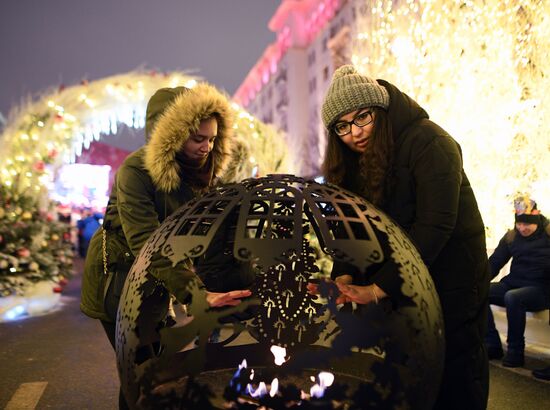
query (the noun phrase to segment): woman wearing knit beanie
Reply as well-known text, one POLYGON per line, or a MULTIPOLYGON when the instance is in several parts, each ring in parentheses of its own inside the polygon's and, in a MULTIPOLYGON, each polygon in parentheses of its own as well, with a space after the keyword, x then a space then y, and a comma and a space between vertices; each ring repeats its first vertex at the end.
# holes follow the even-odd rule
POLYGON ((489 303, 505 307, 507 319, 507 352, 505 357, 499 334, 495 326, 493 315, 490 308, 486 341, 489 359, 499 359, 503 357, 502 364, 506 367, 523 367, 525 342, 524 335, 526 315, 526 311, 536 311, 550 308, 550 227, 549 222, 540 212, 537 208, 536 202, 526 195, 521 195, 514 200, 515 216, 515 227, 504 235, 489 260, 491 271, 491 277, 497 276, 501 269, 512 259, 509 273, 498 282, 490 283, 489 303))
MULTIPOLYGON (((443 377, 434 409, 486 409, 488 393, 488 361, 483 341, 486 328, 487 303, 489 278, 484 226, 474 194, 464 171, 460 146, 447 132, 430 120, 426 111, 407 95, 386 81, 372 79, 357 72, 353 66, 347 65, 336 70, 322 106, 322 118, 329 135, 323 169, 326 180, 359 194, 391 216, 410 236, 416 245, 434 280, 441 303, 445 326, 446 353, 443 377)), ((387 296, 395 303, 402 303, 401 286, 403 282, 398 272, 385 269, 383 264, 374 274, 356 271, 353 266, 335 262, 333 273, 344 300, 360 303, 370 303, 387 296), (369 283, 366 287, 352 283, 369 283)))

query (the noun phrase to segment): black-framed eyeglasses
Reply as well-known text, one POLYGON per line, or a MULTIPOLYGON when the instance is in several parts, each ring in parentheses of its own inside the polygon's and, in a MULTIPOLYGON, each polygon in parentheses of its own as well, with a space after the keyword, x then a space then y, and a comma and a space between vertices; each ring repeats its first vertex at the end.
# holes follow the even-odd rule
POLYGON ((336 123, 333 127, 334 132, 341 137, 346 135, 351 132, 351 125, 354 124, 359 127, 363 127, 372 123, 374 119, 372 111, 361 111, 350 121, 340 121, 336 123))

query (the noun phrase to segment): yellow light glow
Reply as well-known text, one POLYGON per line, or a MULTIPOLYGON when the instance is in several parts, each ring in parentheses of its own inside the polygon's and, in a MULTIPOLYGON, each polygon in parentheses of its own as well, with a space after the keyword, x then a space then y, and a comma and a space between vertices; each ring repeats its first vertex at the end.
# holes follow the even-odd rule
MULTIPOLYGON (((158 89, 176 84, 183 84, 192 89, 198 81, 184 73, 175 72, 167 76, 149 72, 131 72, 96 81, 70 87, 42 96, 38 101, 30 101, 18 108, 18 114, 4 127, 0 136, 0 183, 9 190, 8 194, 29 196, 37 207, 47 203, 48 190, 53 187, 52 181, 58 167, 64 163, 75 162, 83 147, 100 138, 101 134, 116 133, 118 124, 122 123, 135 127, 144 128, 145 122, 146 100, 158 89), (39 160, 51 166, 36 173, 39 160)), ((263 172, 275 173, 282 169, 289 172, 286 160, 286 147, 276 129, 256 121, 252 116, 237 105, 235 109, 235 136, 242 149, 238 151, 245 158, 250 158, 250 153, 254 153, 253 161, 259 164, 263 172)), ((234 170, 237 174, 230 176, 238 180, 251 176, 254 166, 248 161, 234 170)))
POLYGON ((462 146, 464 166, 476 195, 487 230, 488 247, 493 248, 505 231, 513 226, 512 198, 516 192, 530 192, 542 211, 550 214, 550 169, 547 165, 550 159, 550 85, 550 23, 550 3, 532 0, 415 0, 401 2, 379 0, 372 7, 372 14, 359 20, 353 47, 352 61, 360 70, 374 77, 388 80, 413 97, 427 110, 431 118, 449 132, 462 146))
POLYGON ((184 86, 188 88, 193 88, 197 85, 197 81, 193 79, 186 81, 184 85, 184 86))

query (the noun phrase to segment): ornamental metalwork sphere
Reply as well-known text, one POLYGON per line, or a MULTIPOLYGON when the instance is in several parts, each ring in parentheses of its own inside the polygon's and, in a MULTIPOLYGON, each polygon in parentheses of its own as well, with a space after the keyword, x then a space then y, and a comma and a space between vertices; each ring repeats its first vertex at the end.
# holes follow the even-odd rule
POLYGON ((431 408, 437 393, 442 371, 444 346, 441 310, 433 282, 417 251, 403 231, 389 217, 359 196, 335 186, 288 175, 270 175, 219 187, 184 205, 165 221, 144 246, 129 273, 120 302, 117 323, 117 360, 122 389, 130 405, 136 407, 218 408, 216 400, 232 401, 234 408, 239 408, 235 397, 245 395, 234 381, 226 380, 202 384, 208 372, 236 368, 242 359, 271 375, 276 373, 281 384, 308 369, 328 370, 337 375, 338 386, 347 385, 338 396, 340 402, 359 408, 431 408), (148 272, 153 254, 161 253, 161 264, 172 265, 208 262, 209 252, 222 253, 231 266, 248 271, 253 296, 237 306, 211 309, 206 302, 206 290, 226 291, 240 288, 238 282, 231 282, 224 266, 214 267, 204 278, 207 290, 193 280, 188 287, 187 316, 174 326, 167 326, 166 315, 171 296, 162 284, 148 272), (358 284, 368 284, 375 274, 397 275, 402 284, 401 293, 368 305, 336 304, 337 288, 329 281, 319 280, 327 275, 332 264, 351 270, 358 284), (287 348, 286 363, 275 367, 270 350, 272 345, 287 348), (206 392, 226 385, 225 392, 212 399, 206 392), (319 294, 308 293, 307 282, 319 282, 319 294), (236 392, 228 393, 229 384, 236 392))

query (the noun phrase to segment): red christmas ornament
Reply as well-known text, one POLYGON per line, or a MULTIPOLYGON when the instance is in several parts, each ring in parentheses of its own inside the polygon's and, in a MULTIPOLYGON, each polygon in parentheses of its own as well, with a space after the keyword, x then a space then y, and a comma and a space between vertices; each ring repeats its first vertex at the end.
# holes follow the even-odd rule
POLYGON ((54 286, 52 290, 53 290, 54 293, 61 293, 63 289, 62 286, 54 286))
POLYGON ((70 234, 68 232, 64 232, 63 235, 63 239, 66 241, 70 239, 70 234))
POLYGON ((56 157, 58 153, 56 149, 52 149, 48 152, 47 156, 51 159, 55 158, 56 157))
POLYGON ((29 249, 25 248, 19 248, 17 252, 18 256, 24 258, 28 258, 30 255, 31 254, 29 249))
POLYGON ((45 162, 40 160, 35 163, 33 167, 37 172, 43 172, 45 169, 45 162))
POLYGON ((61 286, 66 286, 68 283, 67 279, 63 278, 61 278, 60 280, 59 278, 58 284, 61 286))

